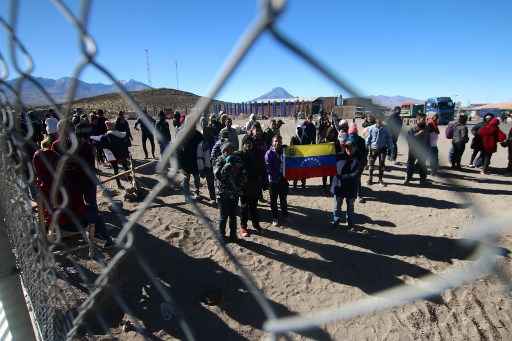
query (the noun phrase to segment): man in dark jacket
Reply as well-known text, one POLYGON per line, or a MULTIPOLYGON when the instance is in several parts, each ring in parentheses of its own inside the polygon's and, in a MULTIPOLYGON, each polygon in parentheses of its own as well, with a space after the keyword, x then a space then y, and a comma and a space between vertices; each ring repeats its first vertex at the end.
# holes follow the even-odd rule
POLYGON ((449 154, 450 158, 451 167, 454 169, 461 169, 461 162, 465 147, 469 140, 468 131, 466 124, 467 120, 467 116, 463 114, 460 114, 456 123, 451 124, 452 127, 446 129, 452 129, 453 132, 452 137, 452 149, 449 154))
POLYGON ((152 155, 154 159, 156 158, 155 153, 155 147, 153 134, 152 130, 155 126, 155 120, 149 115, 148 115, 146 110, 144 110, 146 117, 150 124, 148 127, 140 116, 136 121, 134 127, 135 130, 139 130, 138 126, 141 126, 141 138, 142 146, 146 159, 148 158, 148 154, 146 144, 147 140, 149 140, 151 147, 152 155))
POLYGON ((397 142, 399 137, 400 131, 403 125, 403 121, 400 115, 401 113, 401 108, 398 106, 396 106, 393 111, 393 112, 388 118, 386 124, 391 134, 393 143, 393 148, 388 151, 388 159, 391 161, 396 162, 397 156, 397 142))
MULTIPOLYGON (((107 133, 101 136, 97 144, 97 148, 106 149, 111 152, 111 156, 107 155, 107 160, 112 166, 115 175, 117 175, 119 171, 119 163, 127 172, 129 169, 129 164, 128 160, 130 156, 125 132, 118 131, 110 121, 106 121, 107 133)), ((121 183, 119 177, 117 176, 116 181, 118 188, 122 189, 124 188, 121 183)))
POLYGON ((250 215, 253 226, 257 231, 261 231, 258 212, 257 208, 258 202, 262 188, 265 175, 266 174, 264 160, 260 160, 256 152, 255 147, 254 138, 251 136, 245 136, 242 142, 242 150, 239 154, 242 161, 243 167, 246 173, 247 179, 244 186, 242 186, 240 199, 241 209, 241 235, 244 237, 249 236, 249 232, 247 229, 247 224, 250 215))
POLYGON ((422 114, 417 116, 416 125, 410 129, 407 136, 409 149, 407 164, 407 174, 404 183, 405 185, 409 184, 416 168, 419 168, 420 180, 420 184, 422 185, 426 184, 427 174, 427 170, 426 163, 430 155, 430 137, 426 122, 426 115, 422 114), (416 147, 422 147, 421 150, 416 147))
POLYGON ((107 131, 106 123, 107 119, 106 118, 103 110, 101 109, 100 108, 97 112, 97 118, 98 116, 96 123, 95 131, 99 137, 99 135, 101 135, 105 134, 107 131))
POLYGON ((199 196, 200 190, 200 176, 197 161, 197 155, 198 145, 204 140, 202 135, 198 130, 194 130, 191 135, 181 148, 178 154, 178 160, 180 168, 184 174, 184 179, 183 186, 186 191, 190 190, 189 189, 190 180, 191 174, 194 179, 195 191, 195 195, 194 199, 199 196))
POLYGON ((129 124, 125 118, 124 113, 123 111, 120 111, 114 125, 115 130, 126 133, 126 138, 125 136, 126 143, 128 147, 131 147, 131 142, 133 139, 130 129, 129 124))
POLYGON ((163 155, 163 153, 166 147, 170 144, 171 140, 171 134, 169 125, 167 121, 166 120, 166 115, 163 111, 159 111, 159 119, 155 126, 156 130, 160 133, 162 140, 158 140, 160 151, 160 155, 163 155))
POLYGON ((284 177, 283 170, 283 160, 284 148, 282 144, 282 138, 280 135, 276 135, 273 139, 272 147, 268 150, 265 156, 265 162, 268 179, 270 186, 270 203, 273 221, 271 225, 276 226, 280 225, 278 220, 279 216, 277 200, 279 197, 281 212, 281 216, 285 219, 288 215, 287 195, 288 193, 288 183, 284 177))

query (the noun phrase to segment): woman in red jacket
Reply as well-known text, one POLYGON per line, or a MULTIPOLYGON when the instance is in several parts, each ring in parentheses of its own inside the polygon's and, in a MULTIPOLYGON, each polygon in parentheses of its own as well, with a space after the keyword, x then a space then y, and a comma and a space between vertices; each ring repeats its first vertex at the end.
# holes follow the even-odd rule
POLYGON ((482 174, 487 174, 489 169, 490 162, 492 154, 497 151, 497 143, 502 142, 506 139, 506 135, 499 129, 499 120, 495 117, 490 120, 485 126, 480 129, 478 133, 481 137, 483 148, 482 152, 483 162, 482 174))

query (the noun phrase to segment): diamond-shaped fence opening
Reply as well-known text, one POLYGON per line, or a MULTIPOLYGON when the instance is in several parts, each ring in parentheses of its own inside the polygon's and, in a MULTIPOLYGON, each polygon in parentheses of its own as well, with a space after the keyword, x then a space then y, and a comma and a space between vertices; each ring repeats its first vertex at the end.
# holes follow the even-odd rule
MULTIPOLYGON (((78 16, 61 0, 51 1, 78 34, 82 58, 75 68, 65 104, 59 106, 32 75, 32 67, 36 62, 17 34, 18 1, 11 0, 9 18, 0 18, 0 25, 9 42, 7 50, 0 50, 0 107, 2 115, 0 153, 2 199, 0 203, 0 213, 14 253, 38 332, 44 340, 72 339, 82 335, 111 334, 114 326, 151 338, 150 332, 139 322, 140 306, 148 296, 158 295, 160 303, 158 313, 167 321, 173 320, 176 329, 182 338, 193 340, 195 333, 189 322, 199 317, 186 315, 173 296, 173 286, 137 243, 137 236, 145 231, 141 219, 145 211, 152 208, 160 194, 181 183, 175 165, 177 151, 191 135, 203 113, 208 111, 212 101, 219 93, 259 37, 267 31, 275 42, 349 95, 362 96, 361 92, 314 56, 314 52, 299 45, 275 26, 286 5, 284 0, 263 1, 256 19, 241 38, 205 97, 201 97, 190 110, 187 121, 175 140, 167 146, 155 170, 159 174, 158 181, 133 213, 128 215, 112 197, 111 183, 100 183, 94 168, 94 161, 84 159, 83 137, 72 129, 71 119, 78 80, 85 68, 91 68, 115 83, 127 105, 151 130, 157 142, 165 142, 165 138, 155 128, 137 100, 110 71, 96 60, 97 46, 88 29, 91 1, 82 0, 78 16), (107 256, 91 243, 93 232, 78 214, 74 194, 77 173, 90 188, 99 187, 112 209, 113 215, 122 225, 115 242, 116 250, 107 256), (41 142, 40 129, 28 112, 21 93, 24 84, 35 86, 44 95, 56 117, 64 122, 60 127, 60 154, 56 160, 53 153, 40 153, 38 166, 51 180, 51 185, 44 187, 36 182, 33 157, 41 142), (84 246, 64 246, 63 239, 67 232, 63 225, 77 233, 87 242, 85 248, 92 258, 76 256, 75 252, 84 246), (11 77, 10 70, 20 76, 14 85, 6 81, 11 77), (138 285, 142 285, 144 293, 136 303, 132 297, 140 294, 138 285), (137 272, 138 279, 130 276, 129 272, 137 272), (6 61, 6 55, 10 56, 11 68, 6 61)), ((463 268, 446 272, 441 276, 431 275, 422 279, 422 287, 406 286, 391 288, 374 296, 347 305, 297 316, 280 318, 251 275, 225 244, 205 212, 192 198, 188 188, 183 188, 183 194, 191 205, 191 212, 216 241, 265 316, 263 328, 273 338, 280 336, 287 338, 289 332, 307 330, 341 319, 347 319, 440 294, 446 290, 495 272, 508 284, 508 279, 496 266, 495 240, 506 226, 506 220, 484 217, 477 206, 472 207, 478 216, 479 229, 467 232, 472 239, 486 241, 477 250, 475 260, 463 268)), ((421 144, 412 144, 417 153, 424 156, 429 153, 421 144)), ((212 289, 206 300, 221 300, 223 296, 212 289)), ((456 191, 464 203, 473 202, 464 191, 456 191)), ((132 159, 124 175, 130 175, 136 165, 132 159)), ((450 185, 457 186, 457 180, 449 177, 444 180, 450 185)), ((200 262, 184 258, 193 266, 201 267, 200 262)), ((379 107, 375 106, 376 115, 383 115, 379 107)), ((177 230, 186 231, 188 226, 177 226, 177 230)), ((153 247, 157 248, 160 242, 154 241, 153 247)), ((174 257, 184 257, 177 251, 174 257)))

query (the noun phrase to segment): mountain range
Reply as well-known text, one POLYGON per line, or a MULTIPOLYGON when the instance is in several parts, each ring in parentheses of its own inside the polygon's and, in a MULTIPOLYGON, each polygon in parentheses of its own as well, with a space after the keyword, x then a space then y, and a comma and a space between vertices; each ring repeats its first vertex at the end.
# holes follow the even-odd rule
POLYGON ((396 106, 400 106, 402 103, 407 102, 411 102, 417 104, 421 104, 425 102, 425 100, 421 100, 408 97, 400 96, 390 96, 378 95, 376 96, 368 96, 372 101, 375 104, 390 108, 394 108, 396 106))
MULTIPOLYGON (((49 94, 57 103, 65 102, 66 98, 67 92, 71 84, 72 78, 68 77, 53 79, 38 77, 34 78, 49 94)), ((75 99, 78 99, 119 92, 117 88, 114 84, 93 83, 88 83, 79 79, 75 99)), ((21 95, 23 102, 27 105, 32 106, 45 105, 49 104, 46 98, 34 84, 28 81, 24 81, 21 90, 21 95)), ((151 89, 151 87, 143 83, 131 79, 128 81, 122 81, 125 88, 129 91, 137 91, 151 89)), ((4 86, 0 85, 0 90, 4 90, 7 94, 8 98, 13 98, 14 96, 10 90, 4 86)), ((18 79, 9 80, 8 83, 14 87, 18 79)))
MULTIPOLYGON (((375 96, 368 96, 375 104, 390 108, 392 108, 396 106, 400 106, 403 102, 411 102, 420 104, 424 102, 424 100, 420 100, 408 97, 400 96, 390 96, 379 95, 375 96)), ((262 101, 274 99, 280 99, 295 98, 296 96, 291 95, 288 91, 281 87, 276 87, 270 91, 252 100, 253 101, 262 101)))

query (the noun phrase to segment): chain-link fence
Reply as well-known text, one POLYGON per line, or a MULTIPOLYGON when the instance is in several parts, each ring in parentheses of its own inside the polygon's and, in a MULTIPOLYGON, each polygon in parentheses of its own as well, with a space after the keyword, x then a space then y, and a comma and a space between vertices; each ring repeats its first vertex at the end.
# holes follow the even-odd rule
MULTIPOLYGON (((118 310, 130 318, 129 327, 144 336, 149 337, 143 326, 137 323, 129 297, 122 283, 127 271, 135 271, 150 282, 162 299, 162 314, 172 318, 181 338, 193 340, 195 332, 187 321, 197 317, 184 314, 172 296, 173 290, 162 283, 146 255, 136 248, 134 234, 144 213, 161 193, 178 182, 175 168, 168 166, 175 162, 177 151, 187 139, 202 115, 227 82, 256 41, 264 32, 268 32, 278 44, 328 79, 349 95, 362 96, 361 92, 277 28, 276 24, 285 9, 286 2, 282 0, 263 0, 255 21, 241 38, 208 93, 197 102, 191 111, 183 131, 165 151, 156 169, 160 179, 129 218, 113 201, 109 189, 99 182, 93 170, 79 156, 80 142, 68 123, 61 127, 63 135, 69 137, 62 155, 55 164, 43 159, 54 181, 45 198, 35 184, 31 157, 34 147, 34 128, 26 114, 27 108, 22 99, 21 90, 24 83, 31 83, 42 93, 60 119, 69 122, 78 80, 85 67, 95 69, 114 83, 125 100, 148 127, 152 127, 146 115, 132 96, 105 66, 96 60, 97 47, 88 27, 91 1, 83 0, 78 16, 74 14, 62 0, 52 0, 53 5, 65 16, 79 35, 82 60, 75 68, 65 104, 59 106, 32 75, 34 61, 17 34, 19 1, 11 0, 9 18, 0 18, 0 23, 9 41, 7 50, 0 50, 0 83, 3 87, 0 94, 2 119, 1 132, 1 187, 0 215, 4 221, 42 340, 72 339, 80 335, 110 334, 113 318, 106 311, 118 310), (70 167, 79 167, 92 183, 98 185, 123 225, 116 240, 116 252, 107 259, 98 252, 94 253, 94 266, 66 252, 59 252, 62 237, 59 225, 55 221, 67 215, 82 235, 87 236, 86 228, 68 207, 72 197, 65 182, 66 173, 70 167), (52 212, 53 222, 47 227, 40 217, 44 208, 52 212), (13 87, 7 80, 12 77, 8 70, 13 70, 20 77, 13 87), (48 229, 53 230, 57 238, 48 238, 48 229), (38 198, 37 205, 31 205, 31 199, 38 198), (4 54, 10 54, 10 67, 4 54), (70 285, 74 281, 83 285, 70 285)), ((495 271, 507 284, 509 279, 496 268, 496 255, 495 240, 505 226, 505 219, 497 220, 483 216, 478 207, 473 207, 478 217, 479 230, 469 230, 468 237, 487 242, 479 244, 475 260, 467 267, 422 279, 422 287, 400 286, 351 304, 291 317, 277 318, 277 313, 257 285, 250 272, 245 269, 225 244, 210 220, 194 200, 189 200, 195 215, 216 240, 228 259, 236 268, 242 281, 265 315, 264 329, 274 339, 280 336, 287 338, 287 332, 311 329, 336 320, 350 318, 432 296, 495 271)), ((464 201, 471 204, 471 200, 464 191, 457 191, 464 201)), ((419 154, 429 155, 422 145, 414 145, 419 154)), ((153 127, 153 134, 158 141, 163 141, 163 137, 153 127)), ((445 178, 447 184, 458 186, 454 178, 445 178)), ((189 190, 183 189, 185 197, 190 198, 189 190)))

